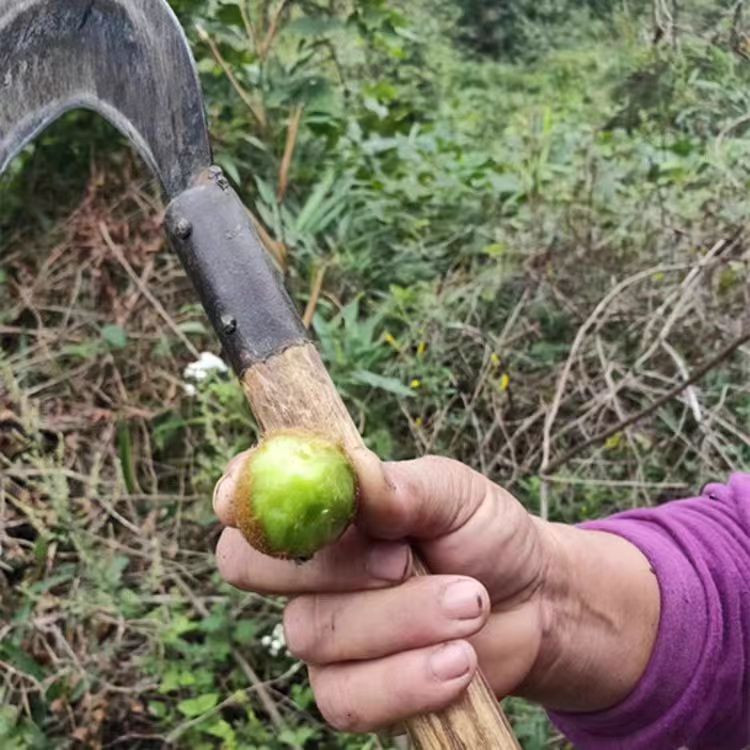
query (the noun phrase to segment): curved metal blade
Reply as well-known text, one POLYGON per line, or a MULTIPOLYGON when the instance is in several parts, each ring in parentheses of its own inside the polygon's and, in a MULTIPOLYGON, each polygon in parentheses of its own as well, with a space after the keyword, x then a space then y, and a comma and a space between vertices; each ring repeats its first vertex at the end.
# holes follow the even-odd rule
POLYGON ((66 111, 76 108, 92 109, 101 114, 128 137, 159 178, 170 197, 185 189, 197 173, 211 164, 211 154, 201 91, 194 62, 182 29, 165 0, 0 0, 0 171, 37 134, 66 111))

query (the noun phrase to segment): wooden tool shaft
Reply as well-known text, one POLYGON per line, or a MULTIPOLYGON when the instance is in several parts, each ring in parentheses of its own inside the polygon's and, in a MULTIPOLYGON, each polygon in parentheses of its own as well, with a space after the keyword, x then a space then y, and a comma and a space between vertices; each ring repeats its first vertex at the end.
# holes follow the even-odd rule
MULTIPOLYGON (((312 343, 304 343, 292 347, 248 369, 243 376, 243 387, 255 415, 264 432, 285 428, 304 428, 323 433, 343 443, 348 451, 365 447, 361 437, 312 343)), ((485 679, 478 673, 460 699, 439 713, 419 716, 407 722, 408 733, 418 750, 520 750, 509 724, 485 679)), ((415 572, 420 575, 429 574, 423 564, 415 557, 415 572)))

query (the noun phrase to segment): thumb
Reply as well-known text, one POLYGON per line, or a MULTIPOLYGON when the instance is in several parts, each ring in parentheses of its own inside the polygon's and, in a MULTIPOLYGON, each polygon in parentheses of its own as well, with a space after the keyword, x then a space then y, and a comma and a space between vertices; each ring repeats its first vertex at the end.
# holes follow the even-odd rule
MULTIPOLYGON (((351 457, 357 472, 360 488, 360 505, 357 524, 370 535, 381 538, 396 539, 409 537, 428 540, 454 532, 464 525, 480 507, 490 493, 503 491, 476 471, 455 460, 434 456, 399 462, 381 462, 376 455, 367 450, 353 451, 351 457)), ((516 502, 506 492, 509 501, 516 502)))
POLYGON ((543 568, 545 548, 543 522, 533 518, 511 494, 479 473, 455 460, 433 456, 408 461, 382 463, 370 451, 357 451, 352 456, 360 482, 360 506, 356 524, 369 536, 385 539, 411 539, 415 541, 425 562, 433 573, 459 573, 474 577, 486 586, 493 601, 514 598, 538 580, 543 568))

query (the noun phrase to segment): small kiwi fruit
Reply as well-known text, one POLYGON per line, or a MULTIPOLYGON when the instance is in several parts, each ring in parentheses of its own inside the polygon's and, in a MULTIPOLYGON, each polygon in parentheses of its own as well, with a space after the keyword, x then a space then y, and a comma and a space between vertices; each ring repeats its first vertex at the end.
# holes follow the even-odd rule
POLYGON ((351 523, 357 510, 358 486, 355 470, 344 449, 338 444, 318 434, 303 430, 284 430, 271 433, 262 440, 245 461, 234 497, 235 516, 238 527, 250 544, 263 553, 284 559, 307 560, 321 548, 337 540, 351 523))

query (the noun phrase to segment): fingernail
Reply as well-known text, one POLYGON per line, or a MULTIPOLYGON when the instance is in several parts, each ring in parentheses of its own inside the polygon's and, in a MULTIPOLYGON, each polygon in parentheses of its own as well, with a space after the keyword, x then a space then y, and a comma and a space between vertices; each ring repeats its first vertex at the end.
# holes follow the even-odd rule
POLYGON ((462 643, 454 643, 443 646, 432 654, 429 660, 430 668, 437 679, 444 681, 455 679, 464 675, 471 669, 471 660, 467 645, 462 643))
POLYGON ((410 550, 406 544, 386 542, 376 544, 369 549, 366 564, 366 568, 369 574, 378 579, 391 582, 399 582, 404 579, 408 571, 410 559, 410 550))
POLYGON ((483 597, 479 587, 474 581, 459 581, 449 585, 444 589, 441 600, 441 604, 444 612, 449 618, 461 620, 474 619, 481 614, 483 607, 483 597))

